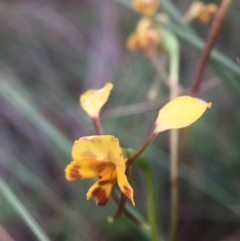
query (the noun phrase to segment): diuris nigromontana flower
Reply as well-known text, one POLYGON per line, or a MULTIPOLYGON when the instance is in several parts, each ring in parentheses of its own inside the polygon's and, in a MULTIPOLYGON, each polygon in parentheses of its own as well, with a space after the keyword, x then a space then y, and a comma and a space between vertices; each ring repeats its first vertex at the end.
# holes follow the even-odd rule
POLYGON ((213 3, 206 4, 202 2, 198 1, 192 3, 186 15, 186 19, 188 22, 193 20, 194 19, 200 19, 198 20, 204 23, 208 23, 216 13, 218 9, 217 5, 213 3))
POLYGON ((116 137, 109 135, 104 135, 100 136, 91 136, 83 137, 76 141, 75 142, 72 149, 72 155, 73 161, 67 166, 65 170, 66 178, 69 181, 73 181, 78 179, 82 179, 98 177, 99 179, 96 183, 91 186, 87 193, 87 199, 94 197, 98 205, 105 205, 107 202, 114 184, 117 182, 120 189, 131 201, 135 205, 133 197, 133 190, 129 183, 125 174, 126 168, 125 162, 121 148, 118 140, 116 137))
POLYGON ((150 56, 157 52, 160 46, 161 38, 161 32, 159 27, 155 25, 151 19, 146 18, 142 18, 137 25, 136 29, 128 38, 126 44, 129 51, 134 51, 139 49, 144 51, 145 55, 149 57, 150 56))

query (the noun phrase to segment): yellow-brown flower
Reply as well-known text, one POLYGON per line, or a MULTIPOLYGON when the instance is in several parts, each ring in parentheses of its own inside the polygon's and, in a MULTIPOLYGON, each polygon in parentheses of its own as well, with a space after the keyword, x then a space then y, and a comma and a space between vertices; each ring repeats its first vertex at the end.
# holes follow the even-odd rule
POLYGON ((127 42, 126 44, 129 51, 134 51, 140 49, 142 49, 146 55, 146 56, 150 56, 155 53, 156 53, 160 45, 161 36, 160 29, 153 23, 151 19, 145 18, 144 18, 139 21, 135 31, 128 37, 127 42))
POLYGON ((76 141, 75 142, 72 149, 72 155, 73 161, 65 168, 66 178, 69 181, 73 181, 79 179, 83 179, 96 177, 100 178, 96 183, 91 186, 87 193, 87 199, 94 197, 98 205, 105 205, 107 202, 111 192, 113 185, 117 182, 120 189, 131 201, 135 205, 133 197, 133 190, 129 183, 125 174, 126 168, 125 162, 119 142, 117 138, 113 136, 109 135, 104 135, 100 136, 91 136, 83 137, 76 141))
POLYGON ((200 1, 198 1, 192 3, 185 17, 188 22, 193 20, 197 18, 198 19, 202 22, 204 23, 208 23, 210 21, 217 11, 218 8, 217 5, 212 3, 206 4, 200 1))

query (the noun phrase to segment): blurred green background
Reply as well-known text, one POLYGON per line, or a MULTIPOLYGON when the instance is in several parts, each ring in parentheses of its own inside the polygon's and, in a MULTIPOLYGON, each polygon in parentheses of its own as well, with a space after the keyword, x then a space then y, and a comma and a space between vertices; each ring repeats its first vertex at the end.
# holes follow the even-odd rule
MULTIPOLYGON (((107 82, 112 82, 114 87, 109 100, 102 112, 102 122, 105 134, 113 134, 119 138, 122 146, 136 148, 148 133, 157 116, 158 111, 168 98, 167 88, 162 87, 156 101, 147 101, 146 94, 156 75, 154 68, 141 52, 129 53, 125 46, 126 37, 133 31, 140 16, 127 6, 128 1, 104 0, 54 0, 50 1, 24 0, 0 0, 0 178, 0 241, 16 240, 21 241, 47 240, 46 235, 50 240, 67 241, 85 240, 92 241, 148 240, 148 233, 123 217, 111 225, 106 220, 118 207, 110 200, 106 207, 96 207, 94 200, 86 201, 85 194, 92 182, 88 180, 67 182, 64 176, 64 168, 71 160, 71 148, 73 141, 84 135, 95 135, 91 121, 79 105, 79 94, 90 88, 100 88, 107 82), (26 212, 32 216, 43 230, 36 229, 26 212), (16 197, 26 210, 16 202, 16 197)), ((178 241, 240 241, 240 113, 239 109, 240 87, 240 68, 237 59, 240 55, 240 1, 234 0, 223 26, 216 48, 231 60, 229 68, 213 60, 212 67, 208 67, 204 78, 205 88, 199 96, 205 100, 213 103, 212 108, 191 128, 185 148, 184 160, 181 167, 180 214, 178 241)), ((169 218, 169 132, 165 132, 157 137, 145 153, 153 170, 157 214, 163 235, 167 235, 169 218)), ((171 30, 180 29, 181 56, 180 77, 182 86, 189 88, 193 80, 200 54, 194 45, 198 43, 184 32, 186 29, 175 18, 171 30)), ((142 174, 139 170, 133 169, 130 181, 135 191, 136 213, 146 220, 146 189, 142 174)), ((192 1, 186 0, 164 1, 161 7, 171 15, 173 9, 171 4, 183 15, 192 1)), ((204 25, 194 20, 191 26, 204 41, 210 25, 204 25)))

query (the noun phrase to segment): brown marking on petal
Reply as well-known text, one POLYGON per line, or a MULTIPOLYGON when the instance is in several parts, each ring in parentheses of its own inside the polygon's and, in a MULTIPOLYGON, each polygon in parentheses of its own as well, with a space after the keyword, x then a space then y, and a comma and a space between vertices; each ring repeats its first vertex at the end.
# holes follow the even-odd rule
POLYGON ((96 200, 96 203, 101 206, 103 206, 107 203, 108 199, 106 195, 106 191, 100 187, 98 187, 92 192, 92 196, 94 196, 96 200))
POLYGON ((69 170, 69 175, 71 179, 76 179, 81 178, 81 176, 79 172, 79 169, 82 168, 78 165, 73 165, 69 170))
POLYGON ((111 181, 115 180, 115 176, 117 176, 113 174, 116 174, 116 169, 114 169, 116 168, 112 169, 109 179, 109 180, 113 180, 111 181))
POLYGON ((105 169, 111 166, 111 163, 100 163, 102 164, 98 164, 97 167, 97 172, 99 173, 103 171, 105 169))
POLYGON ((71 179, 80 179, 81 177, 81 175, 79 173, 73 172, 70 171, 69 175, 71 179))
POLYGON ((68 172, 75 173, 79 173, 79 170, 77 169, 73 169, 75 168, 69 170, 71 171, 68 172))
POLYGON ((70 172, 75 173, 79 173, 79 169, 81 168, 77 167, 72 167, 70 170, 70 172))
POLYGON ((134 46, 135 44, 135 49, 137 49, 141 48, 141 44, 140 41, 136 40, 134 46))
POLYGON ((116 171, 114 167, 111 171, 111 172, 108 178, 104 180, 101 180, 102 177, 99 177, 100 180, 98 182, 99 185, 103 185, 113 183, 116 181, 116 177, 115 173, 116 171))
POLYGON ((130 199, 131 199, 131 194, 130 196, 131 192, 131 189, 129 187, 125 186, 123 186, 124 190, 124 194, 130 199))
POLYGON ((73 169, 77 169, 77 170, 81 168, 81 166, 79 165, 73 165, 72 167, 73 169))
POLYGON ((102 180, 98 181, 98 183, 101 187, 102 186, 106 184, 110 184, 115 182, 115 178, 114 180, 110 179, 108 180, 102 180))

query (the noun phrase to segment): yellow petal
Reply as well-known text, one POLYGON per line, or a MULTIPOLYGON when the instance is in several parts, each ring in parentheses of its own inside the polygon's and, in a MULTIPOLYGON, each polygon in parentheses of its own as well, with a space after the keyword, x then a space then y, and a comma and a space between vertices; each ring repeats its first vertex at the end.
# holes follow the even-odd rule
POLYGON ((132 3, 135 10, 146 16, 152 16, 157 10, 159 6, 159 0, 132 0, 132 3))
POLYGON ((96 201, 96 205, 97 204, 101 206, 104 206, 107 202, 111 192, 112 188, 114 184, 115 183, 108 183, 103 185, 99 185, 99 183, 97 182, 91 186, 87 193, 87 199, 94 197, 96 201))
POLYGON ((187 13, 186 14, 186 18, 189 22, 190 21, 198 17, 199 14, 204 5, 202 2, 200 2, 196 1, 198 2, 193 2, 190 6, 187 13))
POLYGON ((198 18, 201 22, 205 23, 209 22, 212 17, 213 17, 216 12, 218 8, 216 4, 210 3, 211 4, 206 4, 200 1, 196 1, 198 2, 193 2, 190 7, 186 15, 186 19, 189 21, 194 20, 192 19, 198 18))
POLYGON ((199 13, 198 18, 201 22, 205 23, 209 22, 216 12, 217 10, 217 5, 215 4, 205 4, 202 8, 200 12, 199 13))
POLYGON ((66 178, 68 181, 72 181, 78 179, 92 178, 97 176, 100 175, 101 172, 107 168, 112 166, 112 164, 109 165, 109 163, 104 161, 88 159, 84 159, 80 160, 75 160, 70 163, 65 169, 65 174, 66 178))
POLYGON ((157 132, 161 132, 170 129, 174 129, 186 127, 190 125, 195 122, 198 118, 200 118, 205 111, 206 109, 211 107, 211 103, 206 103, 205 101, 195 98, 188 96, 182 96, 174 99, 165 105, 159 112, 158 119, 157 117, 156 123, 156 127, 155 131, 157 132))
POLYGON ((73 146, 72 153, 73 160, 77 160, 86 158, 89 159, 97 160, 106 162, 111 163, 119 167, 124 171, 125 171, 125 163, 122 152, 119 142, 117 138, 111 135, 104 135, 100 136, 91 136, 83 137, 76 141, 75 142, 73 146))
POLYGON ((100 173, 100 180, 92 186, 90 188, 87 193, 87 199, 91 198, 92 196, 95 197, 96 203, 99 205, 105 205, 107 202, 111 192, 113 184, 115 183, 116 179, 116 170, 114 165, 113 167, 107 168, 100 173))
POLYGON ((106 168, 100 172, 98 176, 99 176, 99 180, 100 179, 98 183, 100 184, 111 183, 116 181, 116 167, 113 165, 111 166, 107 168, 106 168))
POLYGON ((121 169, 117 167, 116 169, 117 175, 117 179, 118 185, 120 189, 125 195, 128 199, 129 198, 133 205, 135 206, 135 203, 133 197, 133 190, 129 183, 128 182, 127 178, 125 174, 122 170, 123 169, 121 169))
POLYGON ((111 83, 107 83, 102 89, 96 90, 89 90, 80 96, 80 104, 85 111, 87 112, 90 117, 98 117, 101 109, 108 99, 111 91, 113 87, 113 84, 111 83))

